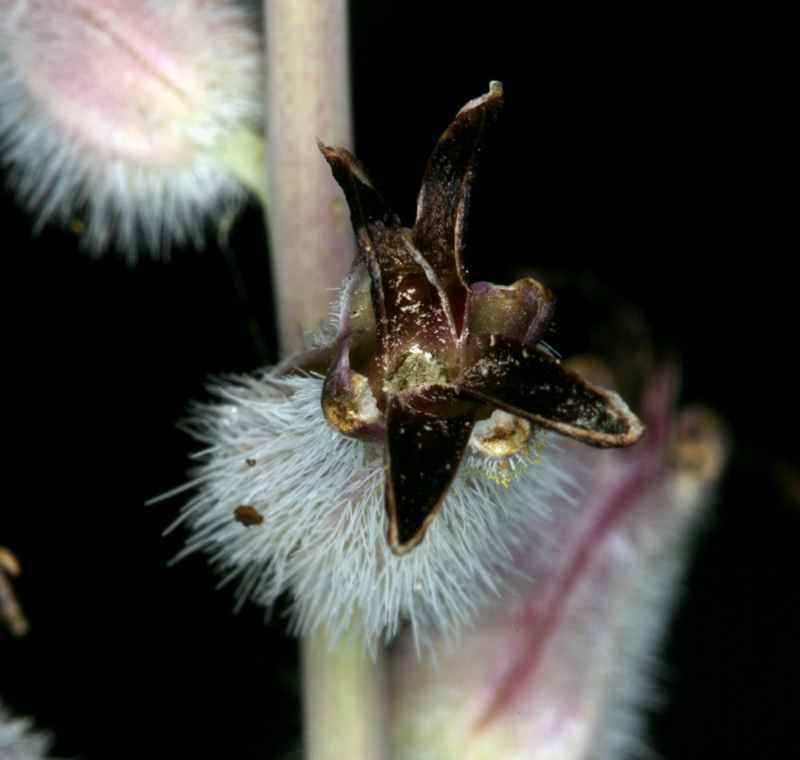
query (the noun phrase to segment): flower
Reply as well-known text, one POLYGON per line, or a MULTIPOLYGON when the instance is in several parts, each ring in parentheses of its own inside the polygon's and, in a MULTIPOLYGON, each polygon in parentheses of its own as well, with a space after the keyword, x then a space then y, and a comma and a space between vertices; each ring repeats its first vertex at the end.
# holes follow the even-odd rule
POLYGON ((643 414, 650 434, 633 450, 598 453, 568 442, 561 456, 582 488, 577 510, 557 510, 548 530, 516 554, 515 565, 520 572, 515 594, 506 595, 453 645, 438 637, 431 643, 439 665, 435 670, 417 659, 411 637, 401 635, 390 660, 392 736, 397 760, 495 760, 597 760, 648 755, 644 732, 644 713, 658 704, 657 655, 680 590, 693 538, 710 504, 726 458, 727 436, 719 417, 700 406, 674 410, 678 376, 674 367, 660 366, 647 373, 643 414))
MULTIPOLYGON (((467 104, 441 138, 428 163, 419 196, 415 226, 408 235, 363 165, 344 149, 320 146, 347 198, 359 249, 353 273, 368 272, 372 311, 369 327, 350 324, 351 305, 345 300, 336 357, 326 376, 322 402, 327 420, 343 434, 366 440, 385 440, 386 510, 389 517, 388 539, 394 553, 403 554, 417 546, 441 505, 478 421, 488 419, 491 426, 477 437, 495 444, 499 436, 512 451, 526 444, 530 425, 520 430, 523 420, 599 447, 628 446, 640 439, 645 430, 617 395, 592 386, 537 346, 549 328, 555 300, 548 290, 530 278, 517 283, 509 289, 481 282, 475 292, 468 283, 464 257, 464 234, 471 188, 486 129, 495 120, 503 102, 502 84, 492 81, 489 93, 467 104), (521 421, 508 423, 508 414, 491 417, 494 408, 506 411, 521 421), (352 339, 359 334, 368 347, 354 348, 352 339)), ((360 305, 358 315, 369 311, 360 305)))
POLYGON ((105 2, 34 0, 22 3, 0 0, 0 151, 11 168, 9 180, 23 206, 37 215, 37 230, 53 219, 82 232, 82 242, 94 254, 100 254, 114 240, 133 262, 141 240, 152 254, 166 253, 170 242, 201 244, 204 219, 220 219, 244 200, 245 192, 229 170, 231 152, 259 142, 264 120, 260 22, 255 14, 234 0, 166 3, 155 0, 112 0, 105 2))
POLYGON ((547 459, 544 436, 533 431, 528 443, 509 457, 487 457, 474 448, 464 459, 425 541, 405 557, 393 554, 385 537, 388 522, 384 509, 384 473, 380 447, 344 436, 325 421, 319 402, 324 380, 315 376, 281 376, 273 369, 257 375, 227 378, 210 386, 219 403, 196 406, 188 428, 207 447, 196 455, 202 461, 189 485, 198 489, 181 516, 193 530, 180 557, 202 549, 224 571, 224 583, 239 578, 239 603, 250 597, 268 606, 288 589, 293 607, 292 629, 299 633, 324 629, 332 640, 349 629, 372 649, 381 638, 391 639, 408 619, 422 642, 432 627, 452 635, 504 588, 512 566, 510 549, 530 539, 536 530, 536 516, 543 520, 552 515, 552 494, 568 492, 571 478, 547 459))
POLYGON ((229 579, 241 576, 240 594, 270 604, 287 588, 292 593, 295 630, 307 632, 323 627, 333 640, 349 628, 361 633, 368 648, 395 635, 404 619, 410 620, 417 643, 432 627, 450 635, 511 583, 514 551, 531 542, 539 527, 535 515, 552 515, 553 493, 565 494, 571 478, 553 465, 538 467, 548 429, 597 446, 628 446, 640 438, 645 429, 615 393, 595 387, 564 366, 540 343, 551 321, 555 299, 545 287, 528 278, 509 287, 467 282, 463 238, 470 192, 486 132, 502 106, 502 85, 493 81, 489 93, 463 107, 432 153, 420 193, 415 227, 406 232, 363 166, 344 149, 320 146, 348 200, 360 250, 343 287, 332 329, 309 349, 258 376, 232 378, 211 387, 223 403, 198 407, 189 427, 206 446, 193 483, 199 490, 182 515, 194 530, 184 553, 207 550, 229 579))

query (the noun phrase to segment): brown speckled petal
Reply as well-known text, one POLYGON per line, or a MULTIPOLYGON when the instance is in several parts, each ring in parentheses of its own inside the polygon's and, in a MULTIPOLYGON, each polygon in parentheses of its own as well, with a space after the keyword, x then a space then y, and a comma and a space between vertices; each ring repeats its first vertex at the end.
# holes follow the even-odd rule
POLYGON ((442 136, 429 159, 417 202, 417 217, 412 233, 413 242, 430 263, 445 286, 452 309, 458 337, 466 339, 466 324, 469 317, 469 283, 464 263, 464 236, 472 186, 479 165, 486 132, 497 118, 503 104, 503 90, 500 82, 492 82, 488 93, 466 104, 442 136))
POLYGON ((328 147, 320 144, 320 149, 331 167, 333 175, 342 188, 350 208, 352 222, 360 252, 366 262, 371 280, 371 295, 377 326, 378 344, 376 358, 381 369, 388 371, 396 359, 412 346, 420 345, 429 350, 454 349, 456 340, 455 328, 444 288, 433 268, 414 247, 396 214, 392 211, 364 166, 344 148, 328 147))
POLYGON ((574 372, 561 365, 550 355, 515 340, 495 335, 476 335, 471 341, 472 362, 457 380, 456 386, 460 396, 492 405, 529 420, 543 427, 597 447, 622 447, 632 445, 644 435, 644 427, 617 394, 591 385, 574 372))
POLYGON ((457 471, 475 422, 476 404, 455 400, 452 387, 440 385, 426 385, 391 395, 387 400, 386 426, 387 438, 384 458, 386 473, 386 508, 389 519, 388 541, 393 552, 401 556, 414 548, 422 539, 442 502, 457 471))

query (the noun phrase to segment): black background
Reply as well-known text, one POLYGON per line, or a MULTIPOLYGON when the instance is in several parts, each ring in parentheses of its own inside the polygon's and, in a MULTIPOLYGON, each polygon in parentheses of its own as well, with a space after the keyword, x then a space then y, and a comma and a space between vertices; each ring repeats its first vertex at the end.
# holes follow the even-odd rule
MULTIPOLYGON (((800 511, 787 489, 787 473, 797 475, 797 297, 787 225, 790 200, 784 142, 790 99, 781 86, 781 43, 748 24, 692 16, 547 14, 504 0, 478 6, 460 2, 376 4, 352 2, 353 79, 357 154, 382 182, 400 215, 409 224, 427 155, 460 106, 498 79, 505 84, 506 104, 473 196, 468 245, 472 279, 511 282, 519 265, 590 273, 645 313, 661 339, 682 351, 685 401, 704 401, 726 416, 736 443, 711 524, 700 544, 665 657, 669 705, 653 723, 654 744, 666 758, 776 757, 791 734, 797 697, 797 563, 800 511)), ((6 496, 0 509, 0 543, 14 549, 24 569, 15 586, 33 627, 20 641, 1 631, 0 693, 11 706, 54 731, 59 755, 87 758, 273 758, 296 746, 299 727, 295 642, 285 636, 278 609, 269 626, 253 604, 234 616, 232 589, 215 590, 216 578, 200 556, 166 569, 185 535, 160 536, 179 511, 180 499, 144 509, 144 501, 182 483, 191 441, 174 427, 190 399, 203 399, 205 376, 261 366, 225 260, 212 241, 204 251, 176 250, 169 265, 145 261, 130 270, 118 256, 95 261, 80 253, 76 237, 49 228, 32 240, 31 225, 6 192, 1 201, 5 302, 6 496)), ((261 214, 251 207, 233 232, 232 243, 259 320, 271 336, 272 314, 261 214)), ((565 355, 585 347, 564 325, 592 320, 592 313, 572 314, 568 296, 560 299, 556 347, 565 355)))

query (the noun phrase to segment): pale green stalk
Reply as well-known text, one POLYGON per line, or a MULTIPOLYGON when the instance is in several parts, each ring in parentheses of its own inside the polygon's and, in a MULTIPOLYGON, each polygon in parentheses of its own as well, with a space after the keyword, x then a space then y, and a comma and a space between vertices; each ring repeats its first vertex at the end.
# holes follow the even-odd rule
POLYGON ((362 651, 361 643, 348 639, 340 642, 330 650, 324 634, 316 637, 304 636, 301 647, 304 717, 304 741, 307 760, 384 760, 389 757, 386 706, 386 687, 383 649, 379 648, 374 661, 362 651))
POLYGON ((220 146, 217 156, 218 160, 246 187, 256 195, 263 208, 267 208, 268 191, 266 177, 265 148, 265 141, 264 136, 252 130, 243 127, 232 135, 220 146))
POLYGON ((302 330, 311 330, 327 318, 333 288, 339 287, 353 257, 354 243, 344 198, 317 146, 317 138, 329 145, 352 147, 346 0, 265 0, 268 133, 267 131, 268 225, 272 267, 276 290, 279 345, 284 353, 299 346, 302 330))
MULTIPOLYGON (((268 225, 272 270, 275 283, 279 344, 284 355, 299 346, 302 330, 310 330, 326 320, 332 296, 330 289, 338 287, 353 258, 354 246, 345 200, 316 144, 317 137, 325 144, 352 148, 346 0, 265 0, 267 109, 268 126, 266 160, 269 198, 268 225)), ((363 654, 360 644, 347 640, 331 648, 324 635, 303 638, 301 645, 305 743, 307 760, 383 760, 388 757, 383 652, 375 660, 363 654)))

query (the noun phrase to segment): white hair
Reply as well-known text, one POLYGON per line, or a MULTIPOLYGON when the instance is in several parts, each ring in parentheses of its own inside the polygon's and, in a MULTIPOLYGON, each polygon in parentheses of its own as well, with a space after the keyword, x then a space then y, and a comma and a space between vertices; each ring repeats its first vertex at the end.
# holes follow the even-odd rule
POLYGON ((570 508, 570 478, 559 470, 539 432, 503 466, 474 450, 465 457, 440 510, 420 545, 404 557, 393 555, 387 542, 382 451, 376 446, 342 436, 325 421, 320 406, 322 378, 309 376, 278 378, 268 370, 261 375, 236 377, 215 384, 210 390, 221 399, 219 404, 197 406, 189 428, 208 447, 197 455, 202 462, 191 485, 198 488, 179 521, 185 520, 193 532, 182 555, 202 549, 226 573, 224 582, 239 578, 239 602, 249 597, 269 606, 287 589, 292 597, 293 629, 304 634, 323 628, 333 641, 347 629, 363 636, 365 646, 373 652, 379 641, 393 638, 404 620, 409 620, 418 646, 432 629, 451 638, 514 578, 512 553, 525 544, 553 510, 570 508), (248 527, 235 520, 234 510, 245 505, 257 515, 248 527))
POLYGON ((134 263, 142 244, 153 256, 168 256, 170 244, 202 244, 205 220, 219 220, 242 203, 247 194, 217 155, 228 136, 245 127, 258 131, 264 129, 261 34, 259 17, 244 2, 197 0, 171 4, 156 0, 116 0, 100 5, 79 0, 70 3, 36 0, 22 3, 0 0, 0 157, 8 169, 7 180, 23 207, 36 216, 35 232, 51 221, 73 226, 92 255, 100 255, 113 243, 134 263))

